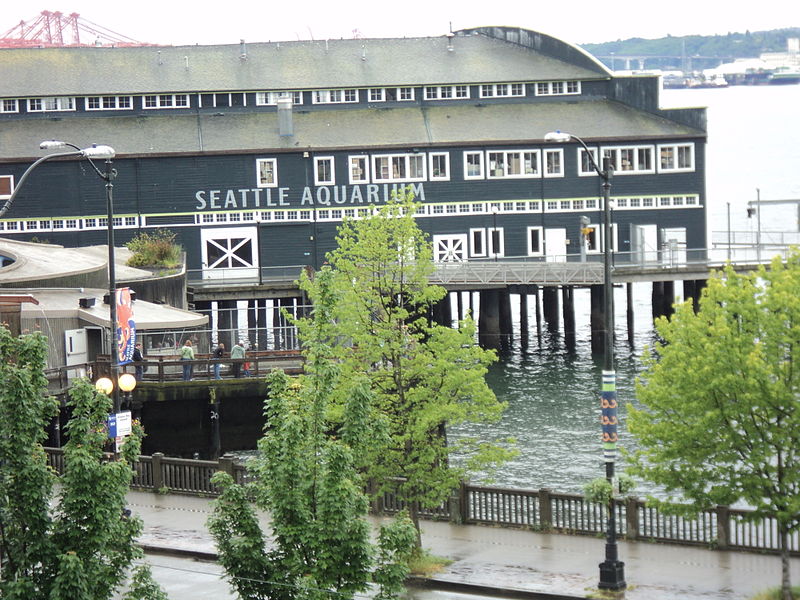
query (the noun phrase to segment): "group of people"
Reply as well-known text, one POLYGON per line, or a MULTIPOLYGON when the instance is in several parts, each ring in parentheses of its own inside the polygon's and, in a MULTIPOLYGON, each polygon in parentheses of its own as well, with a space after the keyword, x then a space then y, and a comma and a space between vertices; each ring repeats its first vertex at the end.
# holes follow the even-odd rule
MULTIPOLYGON (((250 375, 249 362, 244 361, 247 352, 241 342, 237 342, 231 350, 229 358, 232 359, 231 370, 233 377, 237 378, 250 375)), ((179 359, 186 362, 182 367, 184 381, 191 381, 193 376, 195 353, 194 347, 191 339, 187 339, 179 349, 179 359)), ((222 361, 225 357, 225 343, 218 343, 212 354, 213 362, 214 379, 221 379, 221 371, 222 361)), ((141 380, 145 369, 141 343, 136 343, 132 358, 135 365, 135 375, 137 382, 141 380)))

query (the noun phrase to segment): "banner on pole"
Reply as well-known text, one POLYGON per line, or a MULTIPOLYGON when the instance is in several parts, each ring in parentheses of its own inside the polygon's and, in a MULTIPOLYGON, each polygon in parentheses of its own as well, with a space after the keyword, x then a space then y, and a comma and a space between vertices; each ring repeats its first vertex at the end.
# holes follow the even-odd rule
POLYGON ((117 321, 116 325, 117 329, 117 362, 121 365, 132 362, 136 336, 131 294, 130 288, 120 288, 115 290, 115 294, 117 321))

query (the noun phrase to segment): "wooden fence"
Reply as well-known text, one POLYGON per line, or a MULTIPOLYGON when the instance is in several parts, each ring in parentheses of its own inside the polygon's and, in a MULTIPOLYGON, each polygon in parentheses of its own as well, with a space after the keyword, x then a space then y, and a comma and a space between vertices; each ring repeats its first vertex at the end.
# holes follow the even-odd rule
MULTIPOLYGON (((463 482, 446 502, 437 507, 419 510, 422 517, 437 520, 449 520, 455 523, 520 527, 535 530, 587 535, 603 535, 606 527, 606 505, 588 501, 581 495, 555 493, 548 489, 532 490, 469 485, 463 482)), ((749 511, 720 506, 700 513, 693 519, 666 513, 634 497, 614 500, 619 535, 629 540, 651 541, 703 546, 720 549, 757 551, 775 553, 780 549, 776 518, 768 518, 758 522, 751 522, 749 511)), ((133 489, 211 497, 218 496, 218 491, 210 480, 215 471, 228 472, 238 484, 248 480, 246 467, 227 455, 215 461, 174 458, 155 453, 151 456, 142 456, 134 466, 135 474, 131 485, 133 489)), ((390 514, 403 510, 403 502, 390 492, 376 496, 372 503, 373 512, 390 514)), ((64 471, 64 449, 46 448, 49 464, 59 473, 64 471)), ((790 552, 800 556, 800 535, 794 534, 789 537, 790 552)))

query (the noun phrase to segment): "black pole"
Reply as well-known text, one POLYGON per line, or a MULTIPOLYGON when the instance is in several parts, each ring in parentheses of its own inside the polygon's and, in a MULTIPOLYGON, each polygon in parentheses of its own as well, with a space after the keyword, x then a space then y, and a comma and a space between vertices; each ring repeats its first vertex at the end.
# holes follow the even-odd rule
POLYGON ((111 378, 114 383, 112 394, 114 415, 120 411, 119 383, 118 336, 117 325, 116 296, 115 253, 115 243, 113 217, 114 213, 113 206, 113 180, 117 173, 112 167, 112 159, 105 160, 106 170, 102 176, 106 183, 107 217, 108 269, 108 282, 110 321, 110 362, 111 378))

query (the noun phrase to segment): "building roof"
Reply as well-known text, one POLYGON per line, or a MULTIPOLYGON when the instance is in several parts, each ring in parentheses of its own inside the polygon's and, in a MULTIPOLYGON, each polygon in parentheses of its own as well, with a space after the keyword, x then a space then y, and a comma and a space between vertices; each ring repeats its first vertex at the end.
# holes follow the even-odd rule
POLYGON ((484 28, 441 37, 354 39, 260 43, 234 45, 155 47, 87 47, 0 49, 0 79, 3 83, 2 96, 11 98, 44 96, 276 90, 303 90, 347 87, 352 88, 588 79, 607 79, 610 75, 603 65, 575 47, 540 33, 514 28, 484 28), (504 39, 494 36, 494 32, 503 32, 504 39))
POLYGON ((546 132, 554 130, 577 131, 587 140, 605 140, 639 138, 705 137, 705 132, 672 121, 664 116, 639 110, 615 101, 595 100, 509 104, 454 103, 448 106, 314 111, 295 110, 293 116, 293 136, 279 136, 277 112, 238 112, 234 109, 214 114, 193 115, 161 114, 145 117, 38 119, 6 121, 0 129, 0 159, 28 159, 40 155, 39 142, 50 139, 68 139, 82 147, 98 143, 114 146, 118 156, 144 154, 251 151, 268 153, 278 150, 402 147, 492 143, 542 143, 546 132))

